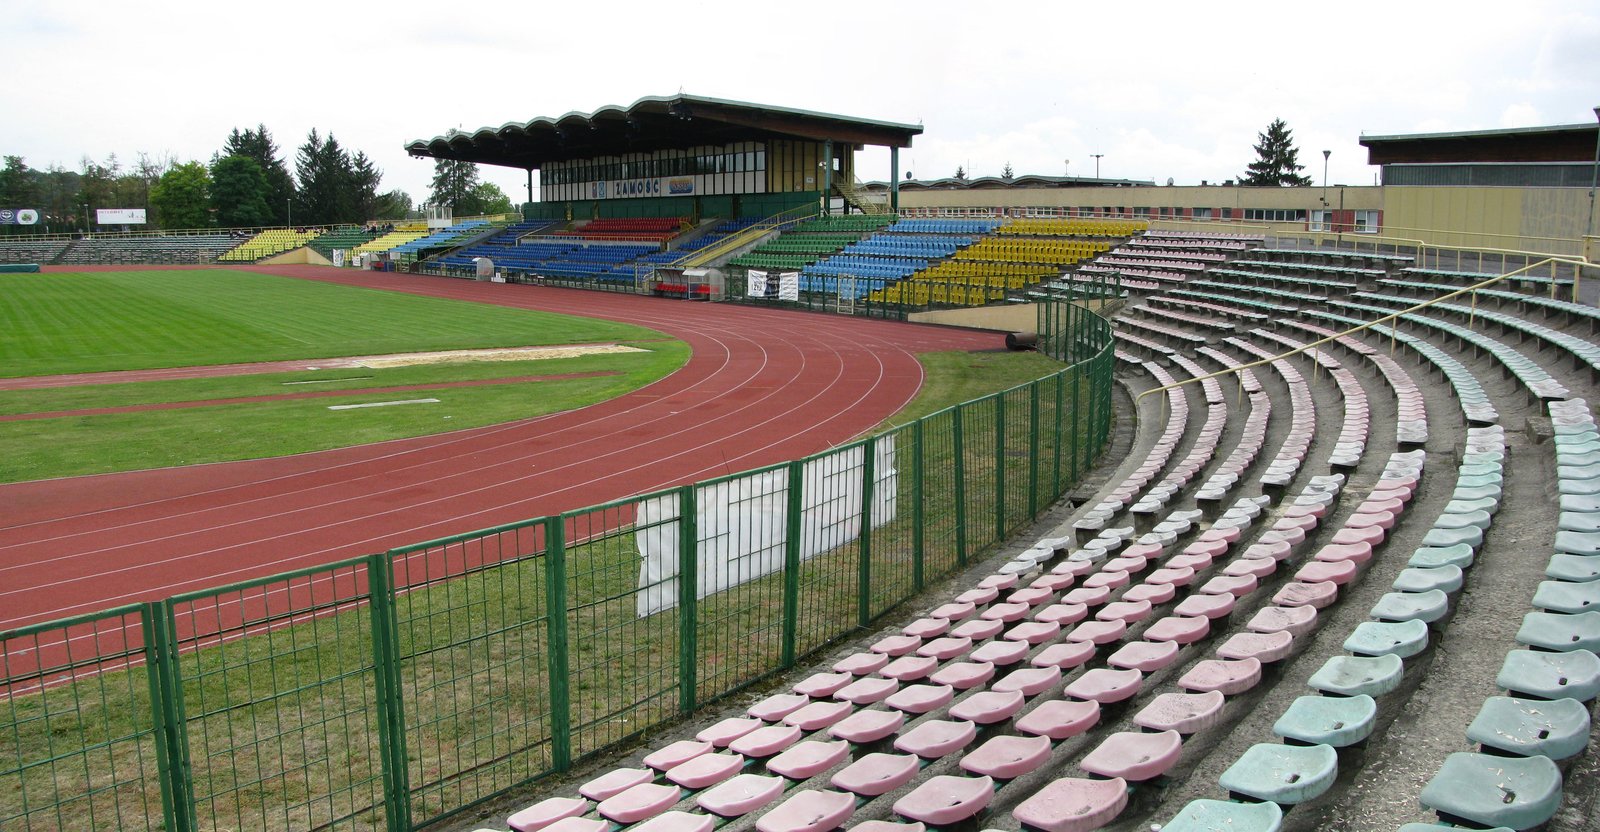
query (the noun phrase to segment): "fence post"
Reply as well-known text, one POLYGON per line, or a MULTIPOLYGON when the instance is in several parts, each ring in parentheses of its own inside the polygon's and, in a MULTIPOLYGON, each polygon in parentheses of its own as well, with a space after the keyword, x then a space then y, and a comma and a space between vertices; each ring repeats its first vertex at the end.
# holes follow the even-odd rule
POLYGON ((925 514, 923 480, 925 475, 924 432, 925 419, 919 419, 913 423, 912 488, 911 498, 913 515, 912 538, 913 583, 915 591, 921 592, 924 586, 925 534, 924 530, 925 514))
POLYGON ((564 515, 546 517, 544 530, 547 636, 547 668, 549 681, 550 731, 552 766, 556 772, 570 771, 572 760, 570 692, 567 614, 567 578, 564 515))
POLYGON ((181 689, 177 676, 175 639, 170 624, 172 612, 170 601, 143 604, 140 614, 148 681, 164 822, 164 828, 176 832, 191 832, 196 828, 192 778, 181 689))
POLYGON ((1071 478, 1075 484, 1080 478, 1080 455, 1083 445, 1080 441, 1080 422, 1081 390, 1085 366, 1081 363, 1074 365, 1072 369, 1071 422, 1070 442, 1071 450, 1071 478))
POLYGON ((800 554, 802 537, 802 491, 804 474, 803 461, 796 460, 789 463, 785 531, 782 639, 782 665, 787 669, 795 665, 797 654, 800 554))
POLYGON ((872 541, 873 507, 875 496, 875 461, 876 447, 880 437, 871 437, 862 444, 863 462, 862 502, 860 511, 861 527, 859 538, 858 595, 857 613, 858 625, 864 628, 869 625, 872 617, 872 563, 872 541))
POLYGON ((952 443, 954 454, 954 461, 955 525, 957 556, 958 563, 964 567, 967 562, 966 521, 964 428, 963 429, 965 404, 955 406, 953 413, 952 443))
POLYGON ((1055 375, 1054 404, 1052 427, 1054 438, 1052 472, 1052 501, 1060 498, 1062 494, 1063 419, 1064 403, 1064 386, 1069 370, 1059 372, 1055 375))
POLYGON ((386 827, 393 832, 408 832, 411 828, 409 777, 399 666, 398 624, 390 556, 378 553, 367 558, 368 591, 374 651, 375 693, 379 701, 377 719, 386 811, 386 827))
POLYGON ((1039 387, 1043 380, 1035 380, 1029 384, 1030 409, 1029 424, 1030 429, 1029 444, 1029 475, 1028 494, 1029 518, 1036 517, 1039 511, 1038 497, 1039 493, 1039 459, 1040 431, 1039 424, 1041 416, 1039 387))
POLYGON ((697 511, 697 488, 691 483, 680 488, 678 497, 679 515, 678 621, 679 625, 679 682, 680 686, 679 707, 681 713, 690 714, 698 703, 697 690, 698 546, 697 511))
POLYGON ((1006 410, 1004 393, 996 393, 994 397, 995 440, 994 447, 995 484, 994 488, 995 514, 995 532, 993 540, 997 542, 1004 539, 1006 524, 1006 484, 1007 474, 1005 461, 1006 445, 1006 410))

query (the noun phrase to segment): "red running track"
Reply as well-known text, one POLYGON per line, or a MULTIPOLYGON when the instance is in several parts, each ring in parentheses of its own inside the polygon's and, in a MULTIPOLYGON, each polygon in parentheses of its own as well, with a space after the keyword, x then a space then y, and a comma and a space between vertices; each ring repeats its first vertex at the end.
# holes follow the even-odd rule
POLYGON ((462 532, 581 507, 651 490, 791 459, 853 439, 907 404, 923 379, 916 353, 998 347, 1000 338, 992 333, 615 294, 302 266, 277 266, 254 270, 300 278, 624 321, 650 327, 690 343, 694 355, 682 369, 648 387, 589 408, 483 428, 289 457, 0 485, 0 630, 315 565, 462 532))

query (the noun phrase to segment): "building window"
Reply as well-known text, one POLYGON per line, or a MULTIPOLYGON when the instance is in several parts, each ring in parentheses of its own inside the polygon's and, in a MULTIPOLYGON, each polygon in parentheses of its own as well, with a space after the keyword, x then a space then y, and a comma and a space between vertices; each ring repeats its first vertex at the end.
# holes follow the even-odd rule
POLYGON ((1310 212, 1309 230, 1318 232, 1333 230, 1333 212, 1330 210, 1315 210, 1310 212))
POLYGON ((1208 221, 1212 219, 1212 208, 1202 208, 1198 207, 1192 209, 1192 218, 1197 221, 1208 221))
POLYGON ((1354 232, 1376 234, 1379 230, 1379 212, 1375 210, 1356 210, 1354 214, 1354 232))
POLYGON ((1232 208, 1225 207, 1221 209, 1221 219, 1226 221, 1234 219, 1234 209, 1232 208))
POLYGON ((1307 211, 1302 209, 1260 209, 1246 208, 1244 212, 1244 220, 1249 221, 1286 222, 1303 222, 1307 220, 1307 211))
POLYGON ((1150 217, 1150 208, 1146 207, 1134 207, 1134 216, 1139 217, 1150 217))

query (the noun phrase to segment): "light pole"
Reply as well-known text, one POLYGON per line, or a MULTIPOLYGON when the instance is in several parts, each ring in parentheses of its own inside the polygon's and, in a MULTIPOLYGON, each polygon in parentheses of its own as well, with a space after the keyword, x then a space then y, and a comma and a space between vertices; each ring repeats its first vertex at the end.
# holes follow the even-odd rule
POLYGON ((292 198, 286 198, 286 227, 291 228, 293 227, 292 218, 292 198))
MULTIPOLYGON (((1588 222, 1584 233, 1591 236, 1596 234, 1595 223, 1596 189, 1600 182, 1600 128, 1597 129, 1596 152, 1589 195, 1590 199, 1588 222)), ((1598 121, 1600 121, 1600 106, 1593 108, 1598 121)))
POLYGON ((1100 153, 1095 154, 1091 154, 1096 160, 1096 179, 1100 178, 1100 159, 1106 154, 1100 153))
MULTIPOLYGON (((1323 207, 1323 225, 1327 226, 1330 214, 1328 206, 1327 193, 1328 161, 1332 151, 1325 148, 1322 152, 1324 156, 1324 173, 1322 187, 1322 196, 1321 200, 1323 207)), ((1327 230, 1325 226, 1322 230, 1327 230)))
POLYGON ((82 205, 85 227, 85 235, 88 236, 91 232, 90 220, 88 211, 89 207, 86 203, 82 205))

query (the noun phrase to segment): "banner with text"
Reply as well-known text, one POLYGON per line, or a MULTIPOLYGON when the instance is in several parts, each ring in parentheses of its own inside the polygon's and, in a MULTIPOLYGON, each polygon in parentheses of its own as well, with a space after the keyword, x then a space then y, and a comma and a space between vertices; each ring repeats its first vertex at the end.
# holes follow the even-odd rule
POLYGON ((37 209, 25 208, 23 209, 0 209, 0 225, 36 225, 39 220, 39 213, 37 209))
POLYGON ((146 209, 96 209, 97 218, 96 222, 101 225, 139 225, 146 224, 146 209))

